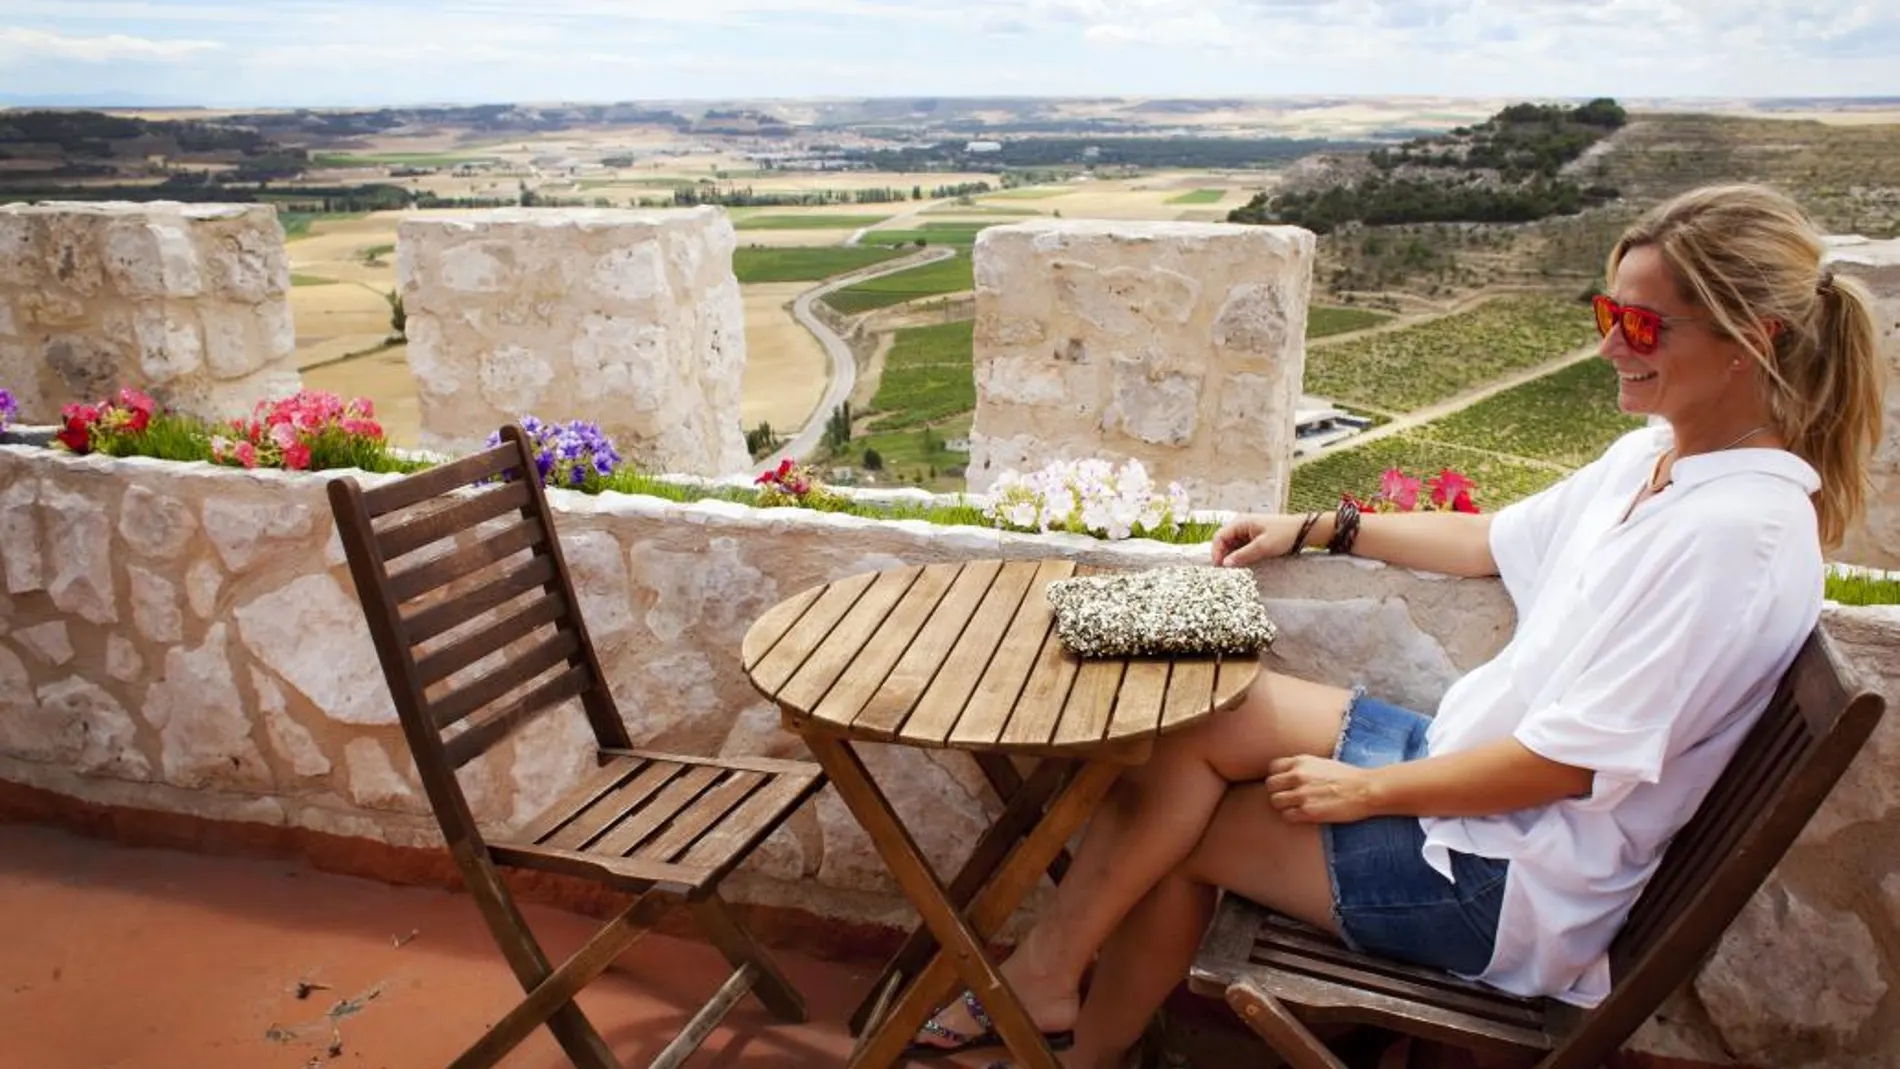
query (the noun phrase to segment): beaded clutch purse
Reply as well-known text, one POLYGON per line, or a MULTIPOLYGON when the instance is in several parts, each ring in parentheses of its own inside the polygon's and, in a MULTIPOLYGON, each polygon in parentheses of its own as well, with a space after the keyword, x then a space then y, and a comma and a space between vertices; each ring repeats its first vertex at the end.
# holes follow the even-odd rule
POLYGON ((1114 657, 1152 655, 1254 654, 1272 642, 1278 631, 1259 601, 1253 573, 1247 569, 1227 569, 1208 566, 1177 566, 1057 580, 1047 586, 1047 596, 1054 609, 1058 636, 1070 651, 1082 657, 1114 657))

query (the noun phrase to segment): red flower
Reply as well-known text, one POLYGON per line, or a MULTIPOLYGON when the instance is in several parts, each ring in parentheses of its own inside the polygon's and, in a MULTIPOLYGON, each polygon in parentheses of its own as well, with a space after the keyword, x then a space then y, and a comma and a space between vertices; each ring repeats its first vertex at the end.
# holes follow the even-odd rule
POLYGON ((78 416, 67 417, 64 427, 56 436, 60 442, 73 452, 83 454, 89 450, 90 442, 89 424, 78 416))
POLYGON ((1475 488, 1475 482, 1454 469, 1445 468, 1436 476, 1428 478, 1427 485, 1430 490, 1430 499, 1433 505, 1443 509, 1450 503, 1454 505, 1454 511, 1461 511, 1455 508, 1455 501, 1461 494, 1469 501, 1469 491, 1475 488))
POLYGON ((91 426, 99 419, 100 411, 96 406, 74 403, 63 406, 61 413, 65 425, 55 436, 72 452, 83 454, 91 450, 91 426))
POLYGON ((1474 514, 1478 514, 1481 510, 1474 503, 1468 490, 1460 489, 1452 500, 1451 511, 1474 514))

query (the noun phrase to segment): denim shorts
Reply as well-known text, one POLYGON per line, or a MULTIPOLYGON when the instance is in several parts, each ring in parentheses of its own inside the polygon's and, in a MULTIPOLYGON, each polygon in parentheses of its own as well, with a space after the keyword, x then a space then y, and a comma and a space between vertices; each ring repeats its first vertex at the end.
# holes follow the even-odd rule
MULTIPOLYGON (((1350 948, 1473 977, 1485 971, 1492 957, 1509 862, 1451 852, 1454 881, 1448 881, 1423 859, 1423 825, 1417 817, 1377 817, 1353 823, 1321 826, 1332 885, 1335 921, 1350 948)), ((1346 712, 1334 758, 1357 767, 1371 768, 1426 757, 1429 718, 1408 709, 1373 699, 1356 690, 1346 712)))

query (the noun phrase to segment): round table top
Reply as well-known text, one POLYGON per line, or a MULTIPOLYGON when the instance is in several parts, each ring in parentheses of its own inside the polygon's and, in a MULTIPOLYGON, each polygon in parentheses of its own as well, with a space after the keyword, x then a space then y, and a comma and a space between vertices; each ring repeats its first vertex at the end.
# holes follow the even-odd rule
POLYGON ((1260 669, 1256 656, 1079 658, 1062 646, 1044 590, 1054 580, 1088 572, 1068 560, 1026 561, 973 560, 872 571, 807 589, 771 608, 752 625, 743 642, 743 665, 755 686, 778 703, 792 725, 859 738, 920 746, 1080 755, 1140 742, 1238 704, 1260 669))

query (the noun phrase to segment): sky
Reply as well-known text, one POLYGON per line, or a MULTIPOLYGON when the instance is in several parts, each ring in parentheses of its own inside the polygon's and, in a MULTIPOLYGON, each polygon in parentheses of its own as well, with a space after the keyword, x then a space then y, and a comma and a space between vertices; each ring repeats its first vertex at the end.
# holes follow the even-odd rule
POLYGON ((941 95, 1124 96, 1429 95, 1653 98, 1671 97, 1900 96, 1900 3, 1895 0, 665 0, 0 0, 0 99, 80 98, 84 103, 197 104, 212 107, 941 95))

